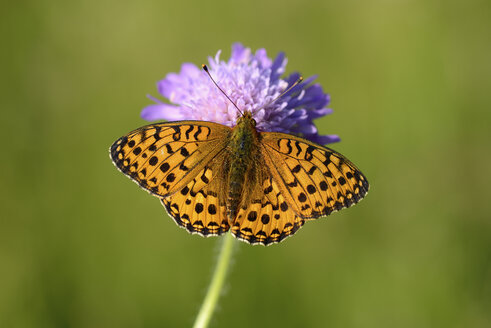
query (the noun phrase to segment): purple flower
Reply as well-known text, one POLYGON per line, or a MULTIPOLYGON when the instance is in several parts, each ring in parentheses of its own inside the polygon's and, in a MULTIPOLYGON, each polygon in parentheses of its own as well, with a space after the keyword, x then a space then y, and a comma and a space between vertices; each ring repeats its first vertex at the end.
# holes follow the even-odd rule
MULTIPOLYGON (((281 132, 300 136, 320 144, 326 144, 341 141, 337 135, 319 135, 313 120, 331 113, 331 109, 327 108, 330 98, 318 83, 312 84, 315 76, 306 79, 278 100, 271 102, 276 98, 300 77, 298 72, 281 79, 287 63, 284 53, 279 53, 273 62, 267 55, 265 49, 260 49, 253 55, 250 49, 237 42, 232 47, 231 58, 226 62, 220 59, 220 50, 214 58, 209 57, 209 71, 218 84, 242 111, 250 111, 256 121, 258 130, 281 132)), ((184 63, 179 74, 171 73, 157 84, 159 93, 170 101, 170 105, 150 96, 148 97, 157 103, 145 107, 141 114, 142 118, 149 121, 158 120, 196 120, 211 121, 233 127, 239 114, 235 107, 218 89, 202 69, 190 63, 184 63)))

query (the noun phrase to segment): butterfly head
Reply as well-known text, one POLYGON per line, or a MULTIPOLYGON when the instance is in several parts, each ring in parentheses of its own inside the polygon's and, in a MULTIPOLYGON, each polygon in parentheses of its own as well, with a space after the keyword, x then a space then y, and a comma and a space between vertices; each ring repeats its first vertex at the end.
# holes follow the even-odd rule
POLYGON ((237 119, 236 126, 249 126, 255 128, 256 126, 256 122, 252 116, 252 113, 249 111, 244 111, 237 119))

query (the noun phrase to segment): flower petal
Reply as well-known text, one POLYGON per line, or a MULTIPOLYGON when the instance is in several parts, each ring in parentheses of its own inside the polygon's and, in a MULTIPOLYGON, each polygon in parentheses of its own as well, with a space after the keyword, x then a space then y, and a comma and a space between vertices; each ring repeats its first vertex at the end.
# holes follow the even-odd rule
POLYGON ((322 145, 339 142, 341 141, 340 137, 337 135, 312 135, 314 136, 309 136, 309 138, 308 139, 312 141, 322 145))
POLYGON ((150 105, 144 108, 141 113, 141 117, 147 121, 162 120, 166 120, 170 121, 186 119, 181 111, 179 107, 166 104, 153 104, 155 105, 150 105))
POLYGON ((250 53, 251 53, 249 48, 245 48, 241 43, 237 42, 232 45, 232 49, 231 58, 230 57, 229 63, 239 64, 240 63, 246 63, 249 61, 250 53))

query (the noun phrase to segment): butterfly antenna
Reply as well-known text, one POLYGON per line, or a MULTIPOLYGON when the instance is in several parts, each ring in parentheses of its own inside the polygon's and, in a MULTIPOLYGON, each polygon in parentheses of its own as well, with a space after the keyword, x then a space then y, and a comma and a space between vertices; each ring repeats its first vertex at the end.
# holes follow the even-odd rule
POLYGON ((296 81, 295 83, 294 83, 284 91, 278 96, 274 99, 265 105, 260 108, 256 110, 256 112, 274 103, 286 94, 296 86, 302 82, 303 81, 303 77, 301 75, 296 81))
POLYGON ((202 66, 203 70, 204 70, 215 85, 225 96, 235 107, 239 112, 241 115, 245 115, 243 113, 238 107, 235 103, 220 87, 215 81, 211 75, 209 71, 207 66, 204 64, 202 64, 202 66))

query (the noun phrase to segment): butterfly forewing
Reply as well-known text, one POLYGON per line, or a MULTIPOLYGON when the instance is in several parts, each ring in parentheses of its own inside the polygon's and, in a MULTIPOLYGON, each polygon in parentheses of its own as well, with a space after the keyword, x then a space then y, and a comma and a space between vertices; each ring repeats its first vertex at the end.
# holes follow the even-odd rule
POLYGON ((230 128, 216 123, 197 121, 176 122, 153 124, 140 128, 117 140, 111 147, 110 152, 113 162, 119 169, 142 187, 156 196, 165 197, 183 189, 226 145, 226 141, 231 130, 230 128))
POLYGON ((334 211, 353 205, 362 199, 368 190, 369 186, 365 177, 350 161, 340 154, 330 149, 291 135, 280 133, 266 133, 261 133, 261 151, 267 165, 270 169, 273 180, 277 183, 287 202, 298 215, 305 219, 312 219, 327 215, 334 211))

